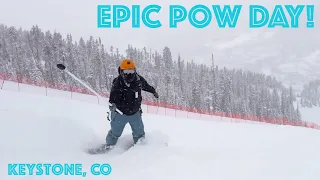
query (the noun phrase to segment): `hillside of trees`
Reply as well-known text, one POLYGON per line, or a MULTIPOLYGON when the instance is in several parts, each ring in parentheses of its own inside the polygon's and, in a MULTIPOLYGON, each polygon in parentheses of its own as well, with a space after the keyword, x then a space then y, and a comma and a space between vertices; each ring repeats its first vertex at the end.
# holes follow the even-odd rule
MULTIPOLYGON (((89 37, 87 41, 82 38, 75 41, 70 33, 65 39, 59 32, 42 31, 37 25, 28 30, 0 25, 0 73, 6 73, 12 76, 19 76, 34 80, 36 82, 46 81, 50 83, 82 86, 56 68, 57 63, 65 63, 70 71, 100 93, 107 93, 110 89, 112 80, 118 75, 118 68, 120 61, 124 58, 132 58, 136 63, 138 72, 146 78, 148 82, 156 88, 160 96, 158 101, 185 107, 219 112, 255 115, 259 117, 281 117, 293 120, 301 120, 299 109, 294 104, 295 97, 291 88, 286 88, 273 77, 258 73, 221 67, 214 64, 214 56, 210 57, 212 62, 211 66, 197 63, 193 61, 187 61, 182 57, 173 57, 169 47, 164 47, 162 52, 152 51, 146 48, 138 49, 129 45, 125 54, 120 54, 116 47, 105 47, 100 40, 89 37)), ((157 101, 152 95, 144 92, 144 99, 151 101, 157 101)))
POLYGON ((310 81, 308 84, 304 85, 303 89, 300 96, 301 96, 301 102, 300 102, 302 107, 306 107, 311 108, 315 106, 317 107, 320 106, 320 80, 313 80, 315 81, 310 81))

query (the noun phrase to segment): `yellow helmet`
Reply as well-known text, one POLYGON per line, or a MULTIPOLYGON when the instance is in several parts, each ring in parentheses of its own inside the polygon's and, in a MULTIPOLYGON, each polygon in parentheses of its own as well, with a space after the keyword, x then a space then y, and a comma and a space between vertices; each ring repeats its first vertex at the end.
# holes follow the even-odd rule
POLYGON ((130 59, 125 59, 121 61, 120 65, 120 69, 123 70, 136 69, 136 67, 134 61, 130 59))

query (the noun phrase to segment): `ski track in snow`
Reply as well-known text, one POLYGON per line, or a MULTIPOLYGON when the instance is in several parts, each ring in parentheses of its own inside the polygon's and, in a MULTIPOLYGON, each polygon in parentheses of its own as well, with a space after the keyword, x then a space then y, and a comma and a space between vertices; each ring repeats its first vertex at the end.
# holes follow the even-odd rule
POLYGON ((44 179, 74 179, 85 178, 74 176, 39 176, 11 177, 7 176, 7 163, 83 163, 83 169, 88 172, 86 179, 145 180, 182 179, 186 180, 190 179, 209 180, 215 179, 226 180, 320 180, 320 131, 306 128, 275 125, 231 123, 225 123, 167 117, 143 113, 147 136, 147 143, 136 146, 126 152, 121 149, 127 142, 132 141, 130 128, 128 124, 119 142, 119 146, 111 154, 97 155, 89 155, 84 152, 84 148, 103 143, 110 126, 106 118, 107 107, 68 99, 48 97, 20 92, 5 91, 0 90, 0 179, 21 179, 25 180, 44 179), (112 167, 112 172, 108 177, 91 175, 89 169, 93 163, 109 163, 112 167), (163 145, 167 142, 168 146, 163 145))

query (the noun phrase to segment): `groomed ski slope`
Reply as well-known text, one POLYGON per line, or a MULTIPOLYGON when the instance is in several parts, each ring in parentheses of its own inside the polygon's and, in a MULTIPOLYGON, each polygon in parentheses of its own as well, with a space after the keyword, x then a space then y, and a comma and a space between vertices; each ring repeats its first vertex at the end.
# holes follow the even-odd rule
MULTIPOLYGON (((120 180, 216 180, 320 180, 320 131, 316 130, 298 127, 258 124, 232 123, 183 119, 147 114, 143 114, 147 134, 149 138, 148 144, 135 147, 122 155, 119 148, 113 154, 105 155, 86 155, 82 149, 91 144, 103 142, 110 123, 106 120, 107 110, 105 106, 62 98, 56 98, 20 92, 0 90, 0 180, 15 179, 97 179, 120 180), (86 178, 75 176, 40 176, 26 177, 22 176, 8 177, 8 163, 83 163, 83 170, 87 172, 86 178), (90 172, 90 166, 95 163, 108 163, 113 167, 110 176, 93 176, 90 172), (168 142, 168 147, 164 146, 163 142, 168 142)), ((130 128, 128 124, 119 143, 122 144, 131 139, 130 128)))

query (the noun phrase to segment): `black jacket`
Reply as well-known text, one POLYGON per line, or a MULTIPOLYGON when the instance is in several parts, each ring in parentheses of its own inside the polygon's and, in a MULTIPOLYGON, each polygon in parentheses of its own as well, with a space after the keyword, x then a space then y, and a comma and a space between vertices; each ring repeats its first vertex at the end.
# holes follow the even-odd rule
POLYGON ((136 73, 137 78, 134 82, 130 83, 130 86, 127 86, 124 81, 121 75, 114 79, 112 85, 109 102, 115 104, 117 108, 125 114, 127 115, 131 115, 135 113, 140 110, 141 106, 142 99, 141 92, 143 90, 151 93, 155 93, 156 92, 154 88, 155 87, 150 86, 145 79, 141 76, 137 74, 136 73))

